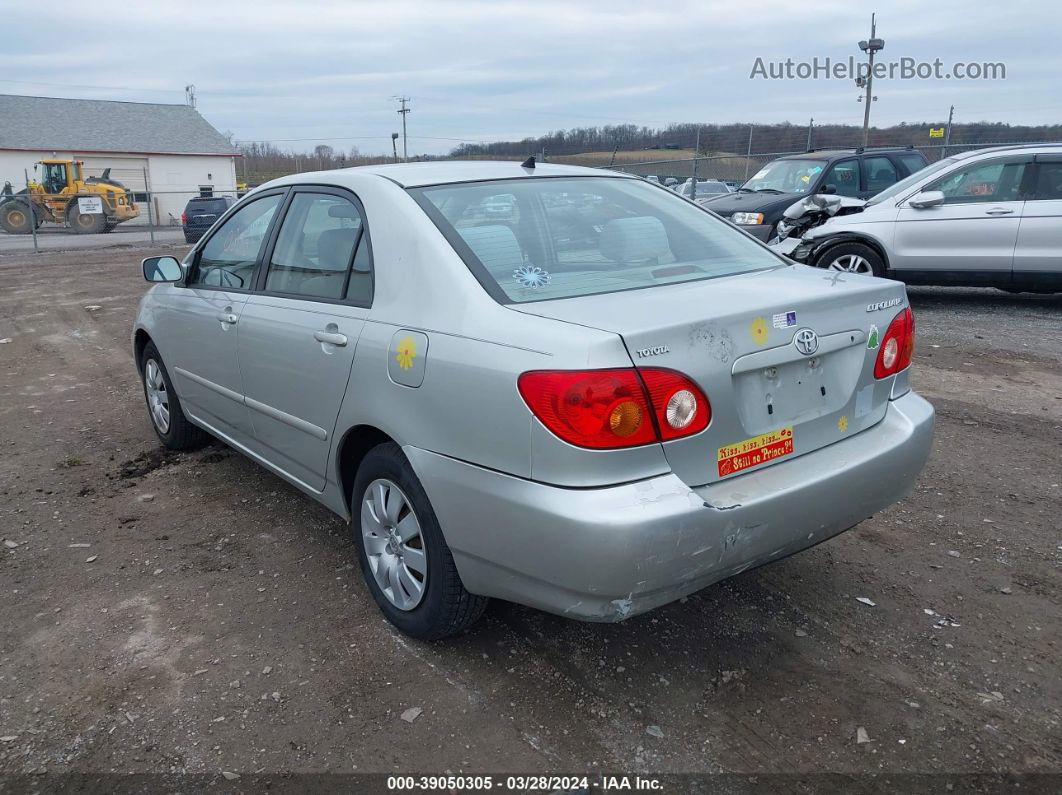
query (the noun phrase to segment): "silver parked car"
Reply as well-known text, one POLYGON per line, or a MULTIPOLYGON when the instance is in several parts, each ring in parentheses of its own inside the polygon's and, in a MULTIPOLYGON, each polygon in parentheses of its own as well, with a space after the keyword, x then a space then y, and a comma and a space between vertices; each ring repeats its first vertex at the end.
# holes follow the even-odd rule
POLYGON ((792 264, 706 210, 640 178, 588 168, 481 162, 432 162, 292 175, 258 188, 225 214, 184 259, 146 258, 144 276, 155 285, 141 301, 134 330, 135 354, 155 432, 169 448, 188 449, 214 436, 244 453, 350 521, 367 586, 388 619, 412 636, 437 639, 471 624, 492 596, 585 620, 616 621, 669 602, 732 575, 820 543, 894 502, 910 488, 929 453, 935 413, 908 383, 915 328, 902 284, 877 279, 832 277, 792 264), (503 220, 489 211, 502 196, 512 209, 503 220))
POLYGON ((795 260, 830 269, 892 277, 910 284, 992 286, 1011 291, 1062 291, 1062 144, 1035 144, 975 150, 954 155, 928 166, 871 198, 861 212, 836 217, 805 233, 802 243, 790 254, 795 260))

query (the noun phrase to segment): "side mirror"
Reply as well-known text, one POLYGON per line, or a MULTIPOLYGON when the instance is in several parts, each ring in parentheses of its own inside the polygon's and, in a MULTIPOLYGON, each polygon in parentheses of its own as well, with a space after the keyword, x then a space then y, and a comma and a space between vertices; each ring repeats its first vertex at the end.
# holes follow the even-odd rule
POLYGON ((155 257, 149 257, 142 260, 142 266, 144 277, 148 282, 158 283, 175 282, 181 279, 184 271, 177 259, 171 256, 159 256, 155 257))
POLYGON ((910 198, 908 201, 909 206, 916 209, 923 209, 931 207, 943 205, 945 201, 945 195, 940 191, 935 190, 921 192, 910 198))
POLYGON ((837 190, 835 186, 831 184, 826 184, 820 192, 820 193, 828 195, 832 195, 837 193, 837 190))

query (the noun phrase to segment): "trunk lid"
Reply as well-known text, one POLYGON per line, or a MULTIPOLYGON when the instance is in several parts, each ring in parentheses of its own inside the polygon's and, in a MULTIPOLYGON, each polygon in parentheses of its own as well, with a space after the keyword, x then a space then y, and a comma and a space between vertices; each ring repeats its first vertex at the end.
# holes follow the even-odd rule
POLYGON ((884 416, 894 378, 875 380, 872 370, 888 325, 907 303, 902 283, 797 266, 761 272, 625 292, 512 305, 515 310, 620 334, 635 366, 671 368, 698 382, 711 403, 712 419, 706 431, 663 444, 672 471, 693 487, 807 453, 877 424, 884 416))

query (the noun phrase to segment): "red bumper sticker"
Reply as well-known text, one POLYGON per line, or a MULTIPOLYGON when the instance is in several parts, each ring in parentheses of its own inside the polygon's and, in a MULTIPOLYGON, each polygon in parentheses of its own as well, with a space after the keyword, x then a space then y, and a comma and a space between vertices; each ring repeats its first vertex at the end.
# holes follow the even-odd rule
POLYGON ((719 448, 717 456, 718 472, 720 476, 727 476, 791 454, 793 453, 793 430, 791 425, 768 433, 719 448))

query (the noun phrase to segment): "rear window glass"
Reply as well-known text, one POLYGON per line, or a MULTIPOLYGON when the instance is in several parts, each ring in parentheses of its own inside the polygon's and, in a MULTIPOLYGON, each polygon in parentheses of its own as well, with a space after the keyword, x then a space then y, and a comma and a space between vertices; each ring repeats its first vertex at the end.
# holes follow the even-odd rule
POLYGON ((226 209, 228 205, 223 199, 204 199, 200 200, 191 200, 187 208, 201 212, 217 212, 226 209))
POLYGON ((721 219, 666 190, 637 179, 589 178, 544 178, 449 185, 410 190, 489 291, 502 301, 523 302, 614 292, 737 274, 783 265, 776 256, 721 219))

